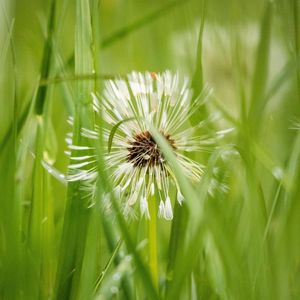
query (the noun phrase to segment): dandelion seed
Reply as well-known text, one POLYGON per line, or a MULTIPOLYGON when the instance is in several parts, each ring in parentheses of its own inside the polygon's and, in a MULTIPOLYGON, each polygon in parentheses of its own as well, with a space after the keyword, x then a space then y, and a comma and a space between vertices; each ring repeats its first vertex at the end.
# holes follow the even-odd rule
MULTIPOLYGON (((172 169, 152 135, 149 128, 149 124, 156 127, 172 149, 185 175, 195 181, 199 180, 203 174, 204 166, 187 157, 184 152, 202 151, 215 142, 211 136, 193 137, 195 128, 189 126, 188 119, 199 107, 204 101, 208 94, 203 94, 191 103, 191 92, 188 86, 188 80, 181 80, 177 74, 167 71, 161 74, 132 72, 124 79, 110 80, 105 83, 104 93, 101 101, 93 94, 93 106, 96 113, 102 108, 102 115, 107 126, 104 130, 104 140, 109 140, 111 130, 116 124, 120 124, 113 138, 110 151, 105 154, 106 165, 112 175, 112 180, 117 190, 118 197, 122 202, 125 214, 129 214, 135 204, 139 201, 140 213, 150 219, 148 204, 149 199, 155 194, 159 196, 159 216, 166 219, 172 219, 173 215, 170 194, 171 185, 177 188, 177 201, 181 204, 184 199, 172 169)), ((83 154, 80 158, 71 158, 69 181, 82 180, 94 186, 97 176, 97 170, 93 165, 96 158, 88 153, 89 147, 74 145, 70 143, 70 150, 75 149, 83 154)), ((81 133, 85 138, 96 139, 99 135, 99 129, 93 130, 82 129, 81 133)), ((200 119, 197 128, 202 126, 206 123, 200 119)))

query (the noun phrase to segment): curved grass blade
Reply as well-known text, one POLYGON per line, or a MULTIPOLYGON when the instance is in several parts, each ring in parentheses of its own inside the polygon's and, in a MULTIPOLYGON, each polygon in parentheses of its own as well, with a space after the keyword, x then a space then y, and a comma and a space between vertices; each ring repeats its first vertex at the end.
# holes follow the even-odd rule
POLYGON ((120 125, 129 121, 131 121, 137 118, 133 117, 130 117, 132 118, 127 118, 121 121, 120 121, 111 129, 108 141, 108 153, 110 153, 111 149, 114 136, 116 132, 120 125))
POLYGON ((154 21, 166 13, 170 12, 173 8, 186 3, 188 1, 177 0, 175 1, 171 1, 160 8, 156 11, 137 21, 118 31, 114 33, 110 36, 106 38, 104 38, 101 44, 101 48, 105 48, 109 46, 120 39, 125 37, 135 31, 145 26, 154 21))

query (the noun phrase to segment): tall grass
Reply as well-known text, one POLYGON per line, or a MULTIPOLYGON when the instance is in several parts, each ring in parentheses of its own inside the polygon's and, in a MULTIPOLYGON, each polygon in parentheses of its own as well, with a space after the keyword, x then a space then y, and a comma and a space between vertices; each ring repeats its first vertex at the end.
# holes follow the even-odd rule
MULTIPOLYGON (((300 114, 299 25, 300 6, 298 0, 250 1, 173 1, 49 0, 19 1, 3 0, 0 4, 0 284, 0 299, 243 299, 300 299, 300 114), (101 96, 104 79, 122 76, 132 70, 161 72, 168 68, 189 76, 195 99, 205 87, 212 88, 211 96, 201 110, 192 115, 189 123, 196 124, 216 113, 220 116, 203 134, 229 128, 234 128, 210 153, 195 153, 193 159, 204 162, 207 167, 200 182, 194 185, 184 176, 171 149, 155 127, 151 132, 173 169, 185 198, 181 206, 173 198, 174 217, 172 221, 158 219, 155 239, 157 243, 158 285, 153 279, 153 268, 149 267, 147 220, 142 218, 128 220, 123 216, 117 196, 111 198, 112 212, 103 210, 104 196, 113 190, 109 172, 105 167, 103 154, 108 147, 102 139, 91 142, 80 135, 80 128, 103 127, 103 118, 95 119, 91 103, 91 92, 101 96), (64 139, 71 130, 74 144, 95 147, 98 173, 96 194, 91 194, 84 190, 80 182, 66 182, 65 176, 69 163, 64 139), (66 123, 69 116, 73 116, 73 128, 66 123)), ((72 157, 81 155, 74 149, 72 157)))

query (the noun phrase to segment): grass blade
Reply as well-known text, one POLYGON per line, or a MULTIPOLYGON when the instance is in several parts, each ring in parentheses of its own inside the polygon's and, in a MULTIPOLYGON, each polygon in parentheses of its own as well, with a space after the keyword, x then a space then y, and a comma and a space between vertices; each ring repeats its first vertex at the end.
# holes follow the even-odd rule
POLYGON ((176 1, 171 1, 164 5, 160 8, 154 12, 139 20, 138 20, 124 28, 114 33, 110 36, 106 38, 104 38, 101 44, 101 47, 104 48, 109 47, 109 46, 122 38, 123 38, 135 31, 145 26, 154 21, 168 12, 175 7, 176 7, 183 4, 188 1, 174 0, 176 1))
MULTIPOLYGON (((55 26, 56 0, 52 0, 51 3, 50 14, 48 18, 47 38, 46 38, 44 46, 42 62, 41 67, 40 75, 42 79, 48 78, 50 71, 51 62, 52 54, 52 47, 53 41, 52 43, 53 35, 55 30, 54 26, 55 26)), ((47 90, 47 86, 39 86, 36 97, 35 110, 35 111, 38 115, 42 115, 44 107, 46 96, 47 90)))
MULTIPOLYGON (((68 197, 66 205, 61 246, 56 282, 56 299, 67 299, 70 297, 82 297, 87 300, 92 295, 94 284, 93 277, 96 281, 96 271, 93 266, 91 274, 86 274, 87 270, 85 267, 84 262, 91 267, 91 261, 87 261, 95 258, 97 248, 88 249, 88 242, 97 240, 97 221, 95 218, 95 206, 88 209, 90 205, 88 196, 82 191, 80 182, 74 182, 68 184, 68 197), (87 253, 90 255, 88 258, 87 253)), ((94 68, 93 58, 91 49, 92 41, 92 31, 90 15, 90 8, 88 0, 76 0, 76 7, 75 46, 75 74, 89 74, 93 72, 94 68)), ((84 141, 81 136, 80 132, 82 127, 88 128, 92 128, 93 122, 93 118, 91 106, 91 98, 90 94, 93 89, 93 83, 85 81, 78 81, 76 84, 76 96, 75 111, 73 133, 73 144, 78 145, 83 145, 84 141)), ((72 156, 78 156, 77 151, 73 151, 72 156)))
POLYGON ((264 13, 261 24, 259 44, 257 50, 255 67, 253 77, 252 86, 251 101, 250 99, 249 119, 255 127, 259 126, 259 123, 266 104, 264 100, 265 100, 265 93, 268 75, 269 57, 270 49, 271 33, 272 21, 273 9, 273 5, 274 5, 272 1, 267 1, 264 13))

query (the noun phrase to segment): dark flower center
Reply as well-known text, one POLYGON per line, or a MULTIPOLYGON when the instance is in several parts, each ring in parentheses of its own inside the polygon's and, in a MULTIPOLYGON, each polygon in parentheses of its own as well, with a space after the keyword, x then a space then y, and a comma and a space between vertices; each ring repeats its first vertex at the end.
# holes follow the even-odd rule
MULTIPOLYGON (((127 156, 127 161, 133 163, 135 167, 139 167, 141 168, 146 166, 150 166, 152 167, 156 165, 162 165, 165 160, 163 154, 160 150, 154 139, 149 131, 145 131, 135 135, 129 143, 131 146, 126 149, 130 152, 127 156)), ((169 134, 162 134, 168 142, 172 149, 176 151, 175 140, 171 138, 169 134)))

